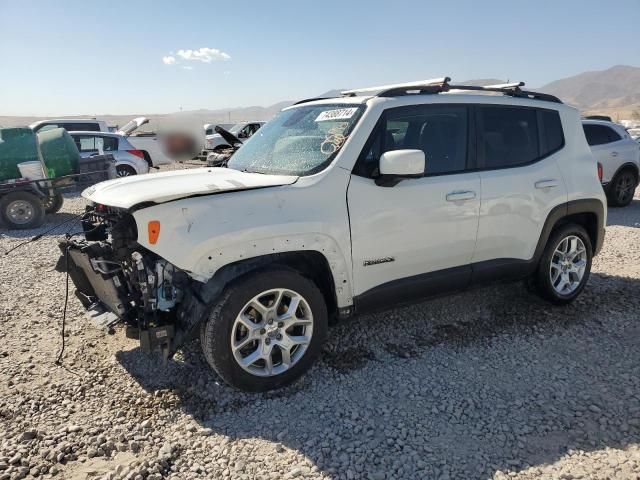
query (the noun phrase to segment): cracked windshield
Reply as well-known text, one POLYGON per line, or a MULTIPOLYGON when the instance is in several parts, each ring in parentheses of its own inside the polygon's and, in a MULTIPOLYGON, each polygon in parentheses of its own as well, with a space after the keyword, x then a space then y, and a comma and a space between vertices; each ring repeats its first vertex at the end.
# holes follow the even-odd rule
POLYGON ((308 175, 319 172, 331 162, 346 140, 365 109, 364 105, 342 104, 306 106, 293 108, 283 111, 251 137, 235 154, 229 161, 228 167, 237 170, 269 174, 308 175))

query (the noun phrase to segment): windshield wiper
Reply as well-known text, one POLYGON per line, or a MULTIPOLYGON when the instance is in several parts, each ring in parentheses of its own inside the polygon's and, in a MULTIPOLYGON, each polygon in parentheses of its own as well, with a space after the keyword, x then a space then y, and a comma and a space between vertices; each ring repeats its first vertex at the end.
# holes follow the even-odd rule
POLYGON ((252 170, 246 168, 240 171, 247 173, 253 173, 262 174, 266 175, 266 173, 262 171, 252 170))

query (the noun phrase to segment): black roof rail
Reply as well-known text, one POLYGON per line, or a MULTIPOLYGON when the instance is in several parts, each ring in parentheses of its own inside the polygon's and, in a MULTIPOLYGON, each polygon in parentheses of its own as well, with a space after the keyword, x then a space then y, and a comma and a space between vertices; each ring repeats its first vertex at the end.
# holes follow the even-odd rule
POLYGON ((523 82, 518 82, 516 83, 483 86, 467 85, 451 85, 449 90, 476 91, 494 92, 518 98, 524 98, 547 101, 555 103, 564 103, 557 97, 552 95, 539 92, 534 92, 520 89, 526 84, 523 82))
POLYGON ((437 93, 447 86, 450 81, 450 77, 442 77, 433 79, 396 84, 394 84, 341 91, 342 96, 355 96, 360 93, 371 93, 378 92, 374 95, 386 97, 404 95, 412 92, 437 93))
POLYGON ((309 98, 298 101, 292 104, 293 105, 297 105, 313 101, 325 100, 333 98, 338 98, 336 97, 316 97, 314 98, 309 98))
MULTIPOLYGON (((557 103, 564 103, 557 97, 549 94, 524 90, 520 88, 525 86, 524 82, 507 83, 503 84, 481 86, 479 85, 450 85, 451 77, 444 77, 435 79, 388 85, 349 90, 341 92, 342 96, 352 97, 362 93, 371 93, 375 96, 382 97, 391 97, 407 95, 426 94, 437 94, 452 91, 477 91, 501 93, 508 96, 546 101, 557 103)), ((323 100, 328 98, 312 98, 299 101, 293 105, 297 105, 316 100, 323 100)))

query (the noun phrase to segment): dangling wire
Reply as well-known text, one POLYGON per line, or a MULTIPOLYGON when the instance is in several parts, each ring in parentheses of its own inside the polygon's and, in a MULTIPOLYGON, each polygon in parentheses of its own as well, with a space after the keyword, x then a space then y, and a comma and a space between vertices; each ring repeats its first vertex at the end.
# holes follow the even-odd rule
POLYGON ((64 352, 65 348, 65 333, 66 317, 68 301, 69 293, 69 261, 68 263, 69 248, 68 244, 65 248, 65 297, 63 309, 62 324, 61 331, 62 343, 60 351, 55 362, 56 365, 61 365, 64 352))
POLYGON ((60 227, 65 225, 77 219, 86 215, 86 213, 82 213, 71 218, 61 223, 57 224, 49 229, 39 234, 34 236, 10 249, 4 252, 4 256, 8 255, 15 250, 23 246, 28 244, 40 240, 44 236, 60 227))

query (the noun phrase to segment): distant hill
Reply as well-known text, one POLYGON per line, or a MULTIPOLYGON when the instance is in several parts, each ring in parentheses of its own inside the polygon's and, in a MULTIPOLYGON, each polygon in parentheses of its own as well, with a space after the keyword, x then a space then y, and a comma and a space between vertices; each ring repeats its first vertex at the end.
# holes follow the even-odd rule
POLYGON ((600 71, 591 71, 552 82, 537 90, 557 96, 565 102, 578 108, 585 114, 606 114, 615 119, 625 119, 632 118, 634 114, 640 116, 640 68, 631 66, 619 65, 600 71))
MULTIPOLYGON (((585 114, 604 114, 618 120, 625 119, 640 118, 640 67, 617 65, 606 70, 586 72, 552 82, 538 89, 528 84, 527 88, 556 95, 566 103, 577 107, 585 114)), ((253 120, 268 120, 282 109, 294 103, 294 100, 287 100, 266 107, 258 106, 241 107, 210 110, 206 109, 178 112, 190 119, 202 123, 230 123, 253 120)), ((110 125, 123 125, 132 118, 145 115, 151 122, 141 130, 146 131, 157 130, 159 122, 169 114, 153 114, 109 115, 98 115, 110 125)), ((10 126, 27 125, 44 117, 18 117, 0 116, 0 126, 10 126)), ((454 83, 462 84, 483 85, 506 83, 508 80, 492 79, 473 79, 454 83)), ((316 96, 321 98, 339 96, 342 89, 333 89, 316 96)), ((94 115, 79 115, 74 118, 90 118, 94 115)))
MULTIPOLYGON (((204 109, 189 111, 176 112, 172 114, 141 114, 119 115, 85 115, 67 116, 63 118, 98 118, 105 121, 111 126, 122 126, 133 118, 143 116, 149 118, 150 122, 146 125, 140 128, 137 132, 157 131, 160 121, 170 115, 180 115, 191 121, 202 123, 234 123, 244 121, 265 121, 271 119, 274 115, 287 106, 291 105, 295 101, 283 101, 267 107, 256 106, 210 110, 204 109)), ((13 126, 25 126, 46 117, 30 117, 0 116, 0 126, 8 127, 13 126)))

